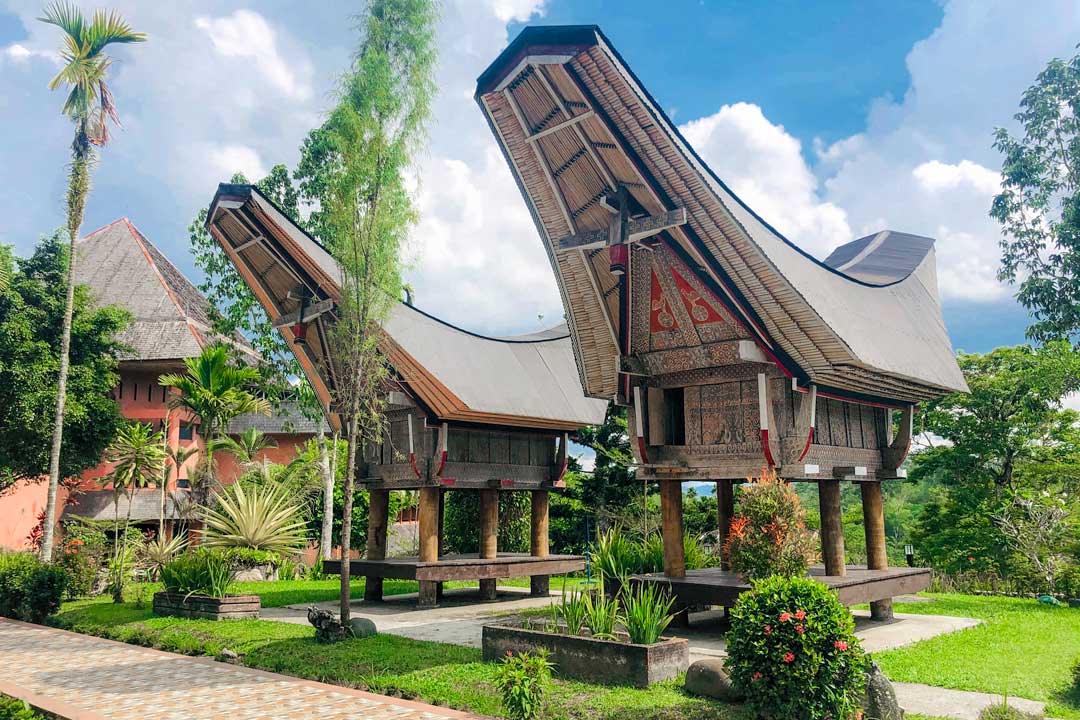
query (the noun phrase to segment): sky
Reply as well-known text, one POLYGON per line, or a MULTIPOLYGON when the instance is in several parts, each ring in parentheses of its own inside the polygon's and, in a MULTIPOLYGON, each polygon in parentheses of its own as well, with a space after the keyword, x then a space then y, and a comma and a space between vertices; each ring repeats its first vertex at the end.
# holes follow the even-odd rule
MULTIPOLYGON (((492 334, 524 332, 558 323, 564 316, 553 275, 525 205, 472 96, 476 77, 525 24, 599 23, 620 53, 719 176, 769 223, 819 258, 844 242, 887 228, 935 237, 945 318, 956 348, 976 352, 1022 341, 1028 317, 996 277, 999 230, 986 213, 999 184, 1000 158, 991 146, 994 126, 1013 128, 1019 97, 1051 57, 1071 57, 1080 34, 1080 3, 1052 0, 1036 4, 987 0, 778 2, 762 3, 672 0, 659 13, 653 0, 444 0, 439 32, 438 95, 428 148, 416 165, 419 222, 411 234, 409 275, 420 308, 472 330, 492 334)), ((111 83, 123 124, 97 166, 84 229, 89 231, 125 215, 193 279, 199 279, 188 249, 187 224, 236 170, 257 179, 276 163, 295 165, 303 136, 323 119, 355 47, 354 2, 293 3, 282 0, 244 3, 198 0, 177 4, 110 0, 134 28, 149 34, 149 42, 116 49, 111 83)), ((38 237, 61 224, 70 124, 61 117, 62 94, 46 89, 57 68, 58 29, 37 22, 41 0, 0 0, 0 214, 0 240, 26 254, 38 237)))

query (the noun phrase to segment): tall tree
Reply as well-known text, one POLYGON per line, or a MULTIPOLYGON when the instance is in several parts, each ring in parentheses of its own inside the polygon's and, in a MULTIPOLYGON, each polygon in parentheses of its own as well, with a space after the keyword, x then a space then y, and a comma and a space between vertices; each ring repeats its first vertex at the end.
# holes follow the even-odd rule
POLYGON ((433 0, 372 0, 359 20, 360 47, 340 86, 338 103, 323 126, 312 133, 304 145, 299 177, 302 199, 318 200, 319 235, 329 246, 342 274, 341 300, 332 340, 339 368, 336 399, 345 420, 348 448, 345 476, 341 584, 341 622, 349 622, 350 576, 349 543, 355 470, 362 448, 379 440, 384 432, 383 397, 388 370, 380 349, 381 325, 401 292, 401 247, 416 216, 404 177, 424 141, 434 93, 437 11, 433 0))
POLYGON ((1040 342, 1053 339, 1076 338, 1080 333, 1080 54, 1067 61, 1058 58, 1051 61, 1021 98, 1020 112, 1013 117, 1023 127, 1023 137, 1015 138, 1005 128, 996 129, 994 147, 1003 154, 1001 193, 994 198, 990 214, 1003 225, 1001 279, 1019 283, 1017 298, 1035 317, 1028 331, 1029 338, 1040 342))
MULTIPOLYGON (((215 444, 229 420, 239 415, 252 412, 269 414, 270 406, 268 402, 254 393, 252 389, 260 374, 255 368, 230 364, 227 349, 222 345, 214 345, 205 349, 198 358, 185 358, 186 374, 166 374, 159 377, 159 385, 176 389, 180 393, 170 398, 170 408, 186 410, 200 419, 199 431, 205 442, 205 458, 207 478, 204 490, 212 488, 216 480, 213 458, 215 444)), ((199 500, 205 505, 205 497, 199 500)))
MULTIPOLYGON (((12 262, 7 248, 0 248, 0 265, 10 279, 0 291, 0 402, 0 491, 19 479, 36 479, 45 476, 49 469, 60 340, 63 331, 66 289, 64 283, 69 248, 60 231, 40 241, 31 257, 12 262)), ((61 478, 74 478, 87 469, 96 467, 123 421, 112 392, 118 383, 118 357, 125 347, 116 338, 130 320, 129 312, 116 306, 94 307, 85 286, 77 286, 73 297, 70 354, 71 360, 64 427, 65 441, 59 464, 61 478)))
POLYGON ((106 78, 112 61, 104 51, 110 44, 140 42, 146 39, 145 34, 133 31, 118 14, 97 10, 88 23, 78 8, 66 2, 57 2, 48 7, 41 21, 59 27, 65 34, 61 57, 64 66, 48 85, 52 91, 62 86, 70 88, 62 110, 75 126, 66 198, 66 221, 69 243, 66 302, 61 340, 53 434, 49 468, 49 482, 41 556, 46 562, 52 557, 57 492, 59 483, 75 287, 76 243, 83 220, 85 206, 90 187, 90 173, 95 160, 94 146, 104 146, 109 140, 108 122, 120 123, 106 78))

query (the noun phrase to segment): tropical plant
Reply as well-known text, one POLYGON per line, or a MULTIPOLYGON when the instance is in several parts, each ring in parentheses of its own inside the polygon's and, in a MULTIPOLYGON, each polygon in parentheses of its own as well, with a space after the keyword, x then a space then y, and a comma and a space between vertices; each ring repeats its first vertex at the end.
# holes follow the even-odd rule
POLYGON ((670 612, 675 598, 666 596, 666 592, 653 583, 629 583, 624 585, 621 595, 621 602, 623 609, 623 623, 631 643, 649 645, 657 642, 675 616, 670 612))
POLYGON ((116 537, 122 539, 115 544, 113 561, 114 571, 112 589, 114 602, 123 602, 122 594, 127 574, 125 570, 129 553, 127 542, 133 502, 136 491, 160 482, 165 464, 166 456, 163 446, 162 434, 156 431, 147 423, 131 422, 121 428, 109 449, 106 458, 113 463, 113 469, 102 481, 111 484, 113 493, 116 537), (119 499, 122 494, 127 498, 126 515, 122 534, 119 525, 119 499))
POLYGON ((277 448, 277 441, 254 427, 250 427, 234 437, 222 436, 209 441, 214 447, 215 452, 224 450, 232 454, 242 465, 249 465, 255 462, 258 454, 268 449, 277 448))
POLYGON ((161 568, 160 579, 166 591, 188 595, 203 595, 221 599, 227 595, 232 582, 233 572, 227 559, 219 553, 203 547, 194 552, 179 556, 161 568))
POLYGON ((733 571, 751 580, 777 575, 792 576, 804 575, 817 550, 814 535, 805 527, 805 514, 797 493, 790 485, 780 480, 772 468, 764 468, 759 477, 752 479, 740 490, 736 516, 732 520, 728 537, 723 547, 733 571))
POLYGON ((45 716, 40 714, 24 701, 4 695, 0 695, 0 720, 45 720, 45 716))
POLYGON ((591 556, 592 564, 601 580, 616 580, 637 572, 641 564, 641 549, 629 539, 619 527, 615 526, 600 534, 596 541, 591 556))
POLYGON ((16 619, 39 624, 58 610, 65 591, 66 574, 62 566, 45 563, 30 553, 0 553, 0 616, 16 619))
MULTIPOLYGON (((168 437, 169 416, 165 421, 165 427, 163 431, 163 450, 166 456, 166 461, 163 467, 162 475, 159 485, 159 520, 158 537, 163 536, 165 532, 165 525, 166 503, 170 476, 174 469, 178 480, 182 468, 189 459, 198 454, 199 450, 198 446, 193 443, 187 446, 182 446, 178 444, 174 447, 169 444, 168 437)), ((178 515, 182 516, 180 508, 176 508, 178 515)))
POLYGON ((752 591, 741 594, 731 613, 731 628, 727 635, 727 659, 725 666, 735 687, 744 694, 748 708, 756 717, 774 720, 801 718, 808 720, 851 720, 859 710, 865 686, 868 662, 854 633, 854 621, 851 614, 827 587, 809 578, 776 576, 755 582, 752 591))
POLYGON ((216 496, 214 505, 204 508, 203 515, 204 528, 201 532, 203 546, 214 548, 243 547, 286 555, 297 555, 306 543, 305 525, 286 487, 274 484, 248 486, 244 483, 237 482, 227 487, 216 496))
POLYGON ((110 45, 145 41, 146 35, 133 30, 118 14, 97 10, 88 23, 78 8, 66 2, 56 2, 47 8, 41 21, 56 26, 64 32, 64 45, 60 55, 63 66, 49 84, 50 91, 62 86, 70 88, 62 110, 75 126, 71 150, 66 199, 66 227, 68 234, 68 260, 64 317, 61 337, 56 406, 49 466, 49 483, 45 514, 48 519, 45 525, 41 549, 42 559, 51 560, 57 492, 59 486, 65 409, 75 297, 76 242, 82 224, 86 201, 90 188, 90 173, 95 160, 94 146, 104 146, 109 141, 108 122, 120 123, 106 77, 112 61, 104 50, 110 45))
POLYGON ((144 544, 140 551, 140 562, 150 572, 151 576, 155 578, 159 576, 161 568, 186 551, 188 546, 188 539, 180 534, 171 538, 167 538, 160 534, 144 544))
MULTIPOLYGON (((358 450, 380 441, 385 433, 384 396, 389 370, 381 348, 381 326, 401 292, 402 245, 417 217, 409 193, 414 158, 424 139, 435 87, 437 9, 433 0, 372 0, 359 21, 362 38, 350 69, 341 82, 338 101, 325 123, 306 138, 297 172, 302 200, 314 201, 309 223, 329 247, 340 272, 341 289, 336 321, 331 337, 337 369, 336 402, 346 430, 348 449, 345 479, 342 537, 351 537, 353 488, 358 450)), ((340 612, 342 625, 348 625, 350 610, 350 548, 346 544, 342 552, 340 612)))
POLYGON ((617 624, 623 621, 618 602, 616 598, 607 598, 603 592, 584 592, 584 624, 589 630, 592 637, 599 639, 614 639, 617 624))
POLYGON ((259 378, 258 369, 230 364, 226 347, 220 344, 206 347, 198 358, 185 358, 186 374, 163 374, 158 379, 162 386, 174 388, 180 392, 171 398, 169 404, 172 409, 183 409, 198 417, 202 424, 200 431, 206 441, 205 461, 210 483, 215 480, 213 460, 214 447, 211 441, 217 438, 229 420, 241 414, 250 413, 270 414, 269 402, 253 393, 252 388, 259 378))
POLYGON ((543 697, 550 682, 553 666, 545 649, 535 654, 523 653, 515 654, 509 650, 503 658, 496 671, 496 680, 501 691, 503 706, 509 720, 534 720, 542 715, 543 697))
MULTIPOLYGON (((443 535, 448 551, 465 554, 478 552, 480 540, 477 530, 480 524, 480 493, 454 493, 450 492, 445 495, 443 535)), ((527 493, 499 493, 497 538, 499 550, 505 552, 527 552, 529 548, 530 518, 530 501, 527 493)))
POLYGON ((585 622, 587 611, 587 594, 578 590, 566 590, 565 580, 560 604, 553 605, 555 617, 563 622, 568 635, 580 635, 585 622))

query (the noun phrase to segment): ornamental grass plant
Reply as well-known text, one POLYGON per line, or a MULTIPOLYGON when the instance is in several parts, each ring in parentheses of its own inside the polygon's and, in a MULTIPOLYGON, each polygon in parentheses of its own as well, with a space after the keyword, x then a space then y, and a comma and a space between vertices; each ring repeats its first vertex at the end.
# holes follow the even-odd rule
POLYGON ((650 583, 624 584, 620 599, 623 609, 623 623, 631 643, 649 645, 657 642, 674 617, 670 612, 675 598, 667 597, 663 590, 650 583))
POLYGON ((724 544, 723 551, 733 571, 748 580, 757 580, 775 575, 798 577, 805 575, 809 566, 817 558, 817 543, 813 533, 805 527, 805 512, 794 488, 778 478, 773 469, 764 467, 759 477, 750 479, 740 490, 736 516, 732 520, 728 537, 724 544))
POLYGON ((225 598, 232 583, 233 573, 229 562, 221 553, 206 549, 200 549, 194 552, 183 555, 162 566, 160 573, 160 579, 167 592, 189 595, 202 595, 214 598, 225 598))
POLYGON ((741 594, 731 614, 731 628, 727 635, 727 659, 725 666, 735 687, 743 693, 750 711, 761 720, 850 720, 858 715, 865 686, 868 661, 855 636, 853 616, 827 587, 811 579, 775 576, 754 583, 753 591, 741 594))

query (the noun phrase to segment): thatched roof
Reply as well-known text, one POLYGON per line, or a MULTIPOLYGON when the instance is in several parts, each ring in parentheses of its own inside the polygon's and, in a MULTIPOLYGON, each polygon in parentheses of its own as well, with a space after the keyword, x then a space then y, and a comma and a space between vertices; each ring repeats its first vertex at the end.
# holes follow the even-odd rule
POLYGON ((621 186, 627 187, 635 214, 658 216, 685 208, 686 222, 657 236, 739 321, 751 329, 761 350, 802 386, 815 383, 822 391, 857 400, 910 403, 966 388, 939 311, 934 251, 925 239, 891 232, 873 251, 857 258, 872 238, 843 255, 856 262, 844 271, 817 260, 785 238, 730 191, 695 152, 596 26, 527 27, 480 77, 476 96, 528 203, 556 273, 571 327, 580 371, 588 395, 611 398, 617 394, 622 338, 627 338, 617 276, 611 272, 608 248, 556 250, 559 238, 607 228, 612 217, 604 202, 621 186))
MULTIPOLYGON (((131 349, 121 360, 158 361, 178 360, 199 355, 204 346, 219 338, 211 329, 208 301, 200 292, 168 258, 126 218, 121 218, 79 240, 76 273, 77 282, 88 286, 95 303, 102 305, 121 305, 133 315, 132 323, 121 334, 120 340, 131 349)), ((238 337, 231 341, 250 353, 250 348, 238 337)))
MULTIPOLYGON (((568 431, 603 420, 606 404, 585 398, 578 383, 570 340, 565 326, 526 336, 507 338, 487 337, 455 327, 404 303, 396 304, 385 326, 384 350, 395 372, 397 383, 435 420, 568 431)), ((253 186, 221 184, 209 210, 208 224, 272 319, 293 317, 292 322, 280 322, 281 329, 324 405, 330 405, 335 379, 335 365, 328 338, 341 288, 339 269, 329 252, 294 223, 253 186), (304 314, 307 328, 306 344, 295 344, 293 326, 299 310, 301 294, 306 294, 304 314)), ((331 412, 335 425, 341 421, 331 412)))
MULTIPOLYGON (((112 521, 117 514, 122 519, 127 516, 129 501, 125 494, 115 495, 112 490, 99 490, 80 493, 65 505, 64 516, 74 516, 96 521, 107 520, 112 521)), ((159 518, 161 497, 159 489, 142 489, 134 491, 131 506, 131 520, 136 521, 156 520, 159 518)), ((183 509, 190 505, 188 492, 181 490, 175 490, 166 497, 165 519, 178 519, 183 517, 183 509)))

